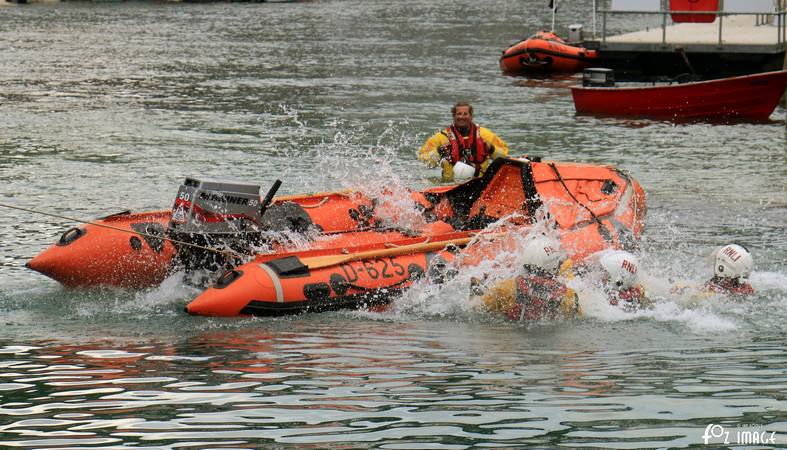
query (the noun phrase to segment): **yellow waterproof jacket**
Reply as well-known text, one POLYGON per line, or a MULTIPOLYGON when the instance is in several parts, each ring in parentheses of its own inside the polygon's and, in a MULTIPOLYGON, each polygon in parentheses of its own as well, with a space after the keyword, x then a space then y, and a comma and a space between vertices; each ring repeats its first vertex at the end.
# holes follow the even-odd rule
MULTIPOLYGON (((449 144, 448 134, 451 127, 437 132, 428 139, 418 152, 418 159, 426 164, 431 168, 441 165, 443 181, 453 181, 453 166, 448 160, 443 160, 438 149, 441 147, 449 144)), ((481 164, 481 175, 483 173, 494 158, 508 155, 508 145, 499 137, 487 128, 479 126, 479 132, 480 136, 486 144, 493 146, 494 150, 488 159, 481 164)))
MULTIPOLYGON (((488 290, 481 296, 481 300, 489 311, 509 317, 516 307, 517 286, 515 277, 500 281, 488 290)), ((569 319, 582 318, 584 313, 579 303, 577 294, 572 289, 568 288, 561 301, 557 318, 562 319, 569 319)))
MULTIPOLYGON (((487 309, 491 312, 509 317, 517 306, 517 284, 516 277, 500 281, 480 295, 481 300, 487 309)), ((558 318, 567 319, 582 318, 584 314, 577 295, 573 289, 567 288, 560 304, 558 318)), ((566 259, 561 265, 558 271, 559 277, 569 280, 574 279, 574 265, 572 260, 566 259)))

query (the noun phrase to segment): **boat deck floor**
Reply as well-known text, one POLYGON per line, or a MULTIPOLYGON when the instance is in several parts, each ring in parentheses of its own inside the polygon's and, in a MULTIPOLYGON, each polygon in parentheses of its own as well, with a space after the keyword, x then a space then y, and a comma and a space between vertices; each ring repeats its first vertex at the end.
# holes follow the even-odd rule
MULTIPOLYGON (((785 45, 779 38, 779 29, 775 25, 767 24, 757 24, 755 16, 728 16, 723 18, 721 45, 726 46, 757 46, 776 47, 785 45)), ((680 23, 666 27, 665 43, 670 46, 710 45, 716 47, 719 43, 719 19, 712 23, 680 23)), ((621 44, 636 45, 662 45, 663 31, 661 27, 656 27, 645 30, 606 37, 606 46, 615 47, 621 44)))

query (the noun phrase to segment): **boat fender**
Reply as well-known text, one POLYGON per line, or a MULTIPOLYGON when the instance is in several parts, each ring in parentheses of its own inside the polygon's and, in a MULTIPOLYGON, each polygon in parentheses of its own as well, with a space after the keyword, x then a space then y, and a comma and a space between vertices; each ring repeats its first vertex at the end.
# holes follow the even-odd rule
POLYGON ((225 288, 231 284, 243 275, 243 271, 237 270, 229 270, 222 274, 213 286, 217 289, 221 289, 225 288))
POLYGON ((70 244, 79 238, 85 235, 87 231, 83 228, 79 228, 75 227, 69 229, 62 234, 59 239, 57 243, 58 246, 65 246, 70 244))
POLYGON ((293 256, 286 257, 272 260, 264 263, 269 267, 281 278, 293 278, 306 277, 310 275, 308 266, 304 265, 298 257, 293 256))
POLYGON ((331 289, 327 283, 321 282, 319 283, 306 284, 303 289, 303 293, 306 299, 313 302, 322 302, 326 301, 330 299, 330 295, 331 289))

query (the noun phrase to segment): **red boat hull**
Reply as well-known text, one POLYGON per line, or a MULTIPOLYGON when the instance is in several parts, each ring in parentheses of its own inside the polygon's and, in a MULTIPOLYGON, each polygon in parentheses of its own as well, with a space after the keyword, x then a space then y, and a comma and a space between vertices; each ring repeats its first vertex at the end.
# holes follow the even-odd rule
POLYGON ((634 87, 571 87, 576 110, 578 114, 651 118, 678 121, 767 121, 777 105, 787 86, 787 70, 698 82, 658 86, 634 87))

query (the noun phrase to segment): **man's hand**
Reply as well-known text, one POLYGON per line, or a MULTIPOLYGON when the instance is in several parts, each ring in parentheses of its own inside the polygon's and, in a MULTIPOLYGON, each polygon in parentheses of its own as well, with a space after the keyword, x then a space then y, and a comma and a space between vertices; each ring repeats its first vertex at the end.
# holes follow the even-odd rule
POLYGON ((447 143, 446 145, 440 146, 437 151, 440 156, 444 158, 449 158, 450 152, 451 154, 450 147, 447 143))

